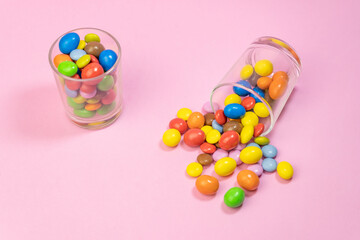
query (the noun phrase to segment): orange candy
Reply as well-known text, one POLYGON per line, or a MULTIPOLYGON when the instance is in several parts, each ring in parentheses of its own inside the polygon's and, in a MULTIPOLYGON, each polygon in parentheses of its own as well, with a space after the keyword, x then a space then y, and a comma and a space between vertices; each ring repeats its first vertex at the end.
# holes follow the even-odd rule
POLYGON ((256 190, 259 184, 259 178, 253 171, 249 170, 246 169, 239 172, 239 173, 237 176, 237 181, 240 186, 245 189, 251 191, 256 190))
POLYGON ((219 187, 219 183, 217 179, 214 177, 207 175, 202 175, 196 179, 196 187, 199 192, 206 195, 212 195, 216 193, 219 187))
POLYGON ((205 119, 203 115, 199 112, 193 112, 189 117, 187 121, 188 126, 190 129, 197 128, 199 129, 203 127, 205 123, 205 119))
POLYGON ((258 123, 254 128, 254 136, 255 138, 259 136, 263 133, 265 127, 263 123, 258 123))
POLYGON ((55 56, 53 61, 56 68, 57 68, 60 63, 66 61, 72 61, 72 60, 69 55, 65 54, 59 54, 55 56))
POLYGON ((260 77, 257 81, 257 85, 260 89, 264 90, 268 88, 269 88, 270 85, 272 81, 272 79, 268 77, 260 77))
POLYGON ((89 111, 95 111, 101 107, 102 105, 101 103, 97 103, 95 104, 87 104, 85 105, 85 109, 89 111))
POLYGON ((288 81, 288 76, 285 72, 281 71, 278 71, 280 72, 277 72, 273 75, 273 79, 269 87, 269 94, 271 98, 275 100, 280 98, 285 92, 287 87, 288 81))

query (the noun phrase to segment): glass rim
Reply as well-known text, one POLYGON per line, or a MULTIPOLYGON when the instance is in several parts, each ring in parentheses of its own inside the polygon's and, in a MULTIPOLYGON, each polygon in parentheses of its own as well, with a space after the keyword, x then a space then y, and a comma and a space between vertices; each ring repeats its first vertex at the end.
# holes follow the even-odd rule
POLYGON ((121 47, 119 43, 115 37, 106 31, 98 28, 86 27, 82 27, 84 28, 77 28, 66 32, 59 36, 52 44, 49 50, 48 57, 49 63, 53 71, 66 80, 76 81, 81 82, 86 82, 96 80, 100 78, 102 78, 108 75, 114 71, 119 64, 121 59, 121 47), (116 44, 118 48, 118 49, 117 53, 118 57, 116 61, 112 67, 107 71, 100 75, 92 78, 82 79, 77 79, 70 77, 67 76, 59 72, 57 68, 55 66, 51 55, 54 48, 57 42, 65 35, 72 32, 78 31, 79 30, 96 30, 102 32, 110 37, 116 44))

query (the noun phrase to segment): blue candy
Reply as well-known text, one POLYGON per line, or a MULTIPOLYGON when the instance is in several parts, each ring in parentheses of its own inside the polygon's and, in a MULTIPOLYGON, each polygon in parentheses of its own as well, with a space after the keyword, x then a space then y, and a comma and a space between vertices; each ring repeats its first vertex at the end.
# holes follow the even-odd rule
POLYGON ((277 168, 277 163, 275 159, 271 158, 265 158, 262 163, 263 170, 269 172, 274 172, 277 168))
POLYGON ((224 111, 225 116, 232 119, 239 119, 244 116, 246 112, 245 108, 241 105, 237 103, 233 103, 225 106, 224 111))
POLYGON ((105 70, 103 71, 108 71, 115 63, 117 59, 117 54, 112 50, 108 49, 101 52, 99 56, 99 62, 103 68, 105 70))
POLYGON ((221 133, 223 132, 223 127, 215 120, 213 120, 212 123, 212 127, 217 130, 221 133))
POLYGON ((249 145, 248 143, 246 147, 253 146, 257 147, 261 149, 260 145, 259 145, 256 143, 249 143, 249 145))
MULTIPOLYGON (((258 94, 263 98, 265 97, 265 94, 263 90, 257 87, 253 88, 253 90, 254 91, 258 94)), ((257 98, 254 94, 250 94, 250 96, 254 98, 256 102, 257 104, 257 102, 261 102, 259 98, 257 98)))
POLYGON ((59 42, 59 48, 61 52, 65 54, 69 54, 70 52, 78 47, 80 40, 80 38, 78 34, 76 33, 68 33, 61 38, 59 42))
MULTIPOLYGON (((236 86, 234 86, 233 89, 234 93, 238 94, 240 96, 246 96, 250 93, 248 91, 236 86)), ((241 80, 236 83, 240 85, 241 85, 250 89, 251 89, 251 85, 248 81, 244 80, 241 80)))
POLYGON ((84 50, 79 49, 76 49, 72 50, 70 54, 70 58, 75 61, 76 61, 81 57, 87 54, 84 50))
POLYGON ((66 95, 72 98, 74 98, 78 96, 78 91, 76 90, 72 90, 68 89, 66 85, 65 86, 65 91, 66 95))
POLYGON ((276 157, 277 153, 277 151, 276 147, 275 147, 272 145, 267 145, 263 147, 262 150, 263 156, 267 158, 272 158, 276 157))

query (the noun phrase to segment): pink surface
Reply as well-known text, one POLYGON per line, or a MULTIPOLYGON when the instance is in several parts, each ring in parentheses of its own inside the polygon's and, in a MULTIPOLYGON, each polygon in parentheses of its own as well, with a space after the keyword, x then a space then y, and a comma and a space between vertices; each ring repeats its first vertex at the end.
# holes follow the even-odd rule
MULTIPOLYGON (((0 143, 0 240, 25 240, 171 239, 357 239, 360 225, 359 151, 360 115, 358 96, 360 85, 358 74, 359 64, 359 3, 355 1, 176 1, 63 1, 5 1, 0 9, 1 35, 0 39, 2 83, 0 90, 1 128, 0 143), (219 191, 215 197, 205 197, 198 194, 194 188, 195 180, 184 175, 187 164, 195 160, 199 150, 181 146, 175 149, 164 148, 160 139, 178 108, 185 107, 200 111, 203 102, 208 101, 211 89, 223 76, 251 41, 262 35, 271 35, 284 39, 293 45, 303 60, 302 76, 270 138, 280 151, 277 161, 286 160, 293 164, 295 171, 294 180, 285 183, 274 174, 263 174, 258 191, 246 197, 243 207, 235 210, 225 207, 222 198, 227 189, 236 185, 236 175, 221 179, 219 191), (65 117, 47 58, 48 50, 53 40, 67 30, 89 26, 98 27, 110 32, 119 39, 123 49, 123 72, 125 107, 122 115, 114 125, 101 131, 87 131, 72 125, 65 117)), ((208 168, 205 172, 212 174, 214 168, 208 168)))

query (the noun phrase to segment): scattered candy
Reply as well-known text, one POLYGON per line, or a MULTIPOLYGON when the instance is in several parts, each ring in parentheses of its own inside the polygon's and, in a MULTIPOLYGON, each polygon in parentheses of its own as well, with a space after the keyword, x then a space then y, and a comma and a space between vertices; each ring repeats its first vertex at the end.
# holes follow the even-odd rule
POLYGON ((257 102, 259 103, 256 103, 254 107, 254 111, 256 115, 262 118, 268 117, 270 113, 269 112, 265 104, 261 102, 257 102))
POLYGON ((181 139, 181 135, 179 131, 175 129, 168 129, 163 135, 163 140, 164 144, 170 147, 174 147, 178 145, 181 139))
POLYGON ((274 172, 277 168, 277 163, 275 159, 271 158, 265 158, 262 162, 262 166, 264 171, 269 172, 274 172))
POLYGON ((187 120, 188 127, 191 129, 196 128, 200 129, 201 128, 204 126, 205 120, 204 116, 199 112, 195 112, 191 113, 187 120))
POLYGON ((251 143, 247 144, 247 146, 248 147, 252 146, 257 147, 261 149, 260 145, 259 145, 256 143, 251 143))
POLYGON ((267 145, 263 147, 262 148, 262 152, 264 157, 269 158, 275 158, 277 154, 277 150, 275 146, 271 145, 267 145))
POLYGON ((242 101, 240 96, 237 94, 232 94, 228 95, 225 99, 224 104, 225 106, 233 103, 241 104, 242 101))
POLYGON ((169 128, 172 128, 177 130, 182 134, 183 134, 187 131, 188 127, 188 126, 184 120, 180 118, 176 118, 172 120, 171 120, 169 124, 169 128))
POLYGON ((215 115, 215 119, 218 124, 222 125, 226 123, 227 121, 227 119, 225 115, 223 110, 220 109, 216 111, 215 115))
POLYGON ((226 151, 222 149, 218 149, 213 153, 213 157, 212 155, 214 161, 217 161, 223 158, 225 158, 229 156, 229 153, 226 151))
POLYGON ((234 187, 232 188, 231 188, 225 193, 224 198, 224 202, 228 207, 235 208, 239 207, 242 205, 245 198, 245 194, 244 190, 238 187, 234 187))
POLYGON ((220 139, 221 138, 221 134, 218 130, 214 129, 213 129, 209 131, 206 136, 206 142, 210 143, 208 144, 213 144, 217 143, 220 139))
POLYGON ((277 172, 280 177, 286 180, 288 180, 292 178, 293 176, 293 168, 290 163, 289 163, 285 161, 281 161, 283 162, 279 162, 277 166, 277 172))
POLYGON ((233 149, 238 145, 239 141, 239 135, 237 132, 233 131, 228 131, 223 134, 222 134, 220 139, 219 141, 219 145, 221 149, 228 151, 233 149))
POLYGON ((226 157, 222 158, 217 161, 216 162, 214 168, 215 172, 220 176, 227 176, 233 173, 237 165, 235 160, 229 157, 226 157))
POLYGON ((244 116, 241 120, 241 122, 243 126, 250 125, 254 127, 259 123, 259 119, 257 115, 253 112, 246 112, 244 116))
POLYGON ((189 164, 186 169, 187 174, 192 177, 196 177, 200 176, 203 170, 203 168, 201 164, 196 162, 193 162, 189 164))
POLYGON ((224 112, 225 116, 232 119, 237 119, 241 118, 245 115, 246 111, 244 107, 242 105, 235 103, 233 103, 226 106, 225 105, 224 112))
POLYGON ((197 158, 197 160, 202 166, 206 166, 210 165, 213 161, 213 159, 211 155, 206 153, 202 153, 204 154, 199 154, 197 158))
POLYGON ((231 131, 235 131, 239 134, 241 133, 243 126, 242 124, 236 121, 232 121, 234 120, 228 122, 223 125, 223 130, 224 132, 231 131))
POLYGON ((184 143, 189 146, 192 147, 200 146, 205 140, 205 134, 202 130, 198 129, 189 129, 184 135, 184 143))
POLYGON ((249 170, 246 169, 239 172, 237 176, 237 181, 240 186, 245 189, 251 191, 256 190, 259 184, 259 178, 253 171, 249 170))
POLYGON ((219 124, 216 120, 213 120, 212 123, 212 128, 219 131, 221 133, 223 133, 223 126, 219 124))
POLYGON ((243 149, 240 154, 240 160, 245 163, 248 164, 253 164, 258 162, 262 157, 262 152, 260 148, 252 146, 250 146, 243 149))
POLYGON ((259 136, 263 133, 265 127, 263 123, 258 123, 254 128, 254 136, 255 138, 259 136))
POLYGON ((205 153, 211 154, 215 152, 217 148, 216 147, 215 145, 205 142, 204 143, 200 145, 201 152, 202 150, 205 153))
POLYGON ((219 183, 217 179, 215 177, 206 175, 202 175, 197 178, 195 185, 198 191, 203 194, 207 195, 211 195, 216 194, 219 188, 219 183))
POLYGON ((244 126, 241 133, 240 137, 242 145, 243 144, 245 144, 249 142, 253 136, 254 132, 254 127, 250 124, 245 126, 244 126))
POLYGON ((255 99, 252 97, 247 97, 245 98, 244 98, 241 104, 245 109, 247 111, 252 110, 256 103, 255 99))
POLYGON ((258 177, 262 175, 263 171, 263 167, 259 164, 252 164, 248 166, 247 169, 254 172, 258 177))
POLYGON ((260 137, 256 137, 254 140, 254 142, 262 146, 266 145, 270 143, 270 141, 267 137, 261 136, 260 137))
POLYGON ((205 119, 205 125, 207 125, 212 126, 212 121, 215 120, 215 114, 213 113, 208 113, 204 115, 205 119))
POLYGON ((186 121, 187 121, 192 112, 190 109, 186 108, 181 108, 177 113, 177 117, 182 119, 186 121))
POLYGON ((243 162, 241 161, 239 155, 240 157, 240 150, 235 149, 229 152, 229 157, 234 159, 235 160, 237 165, 239 165, 243 162))

